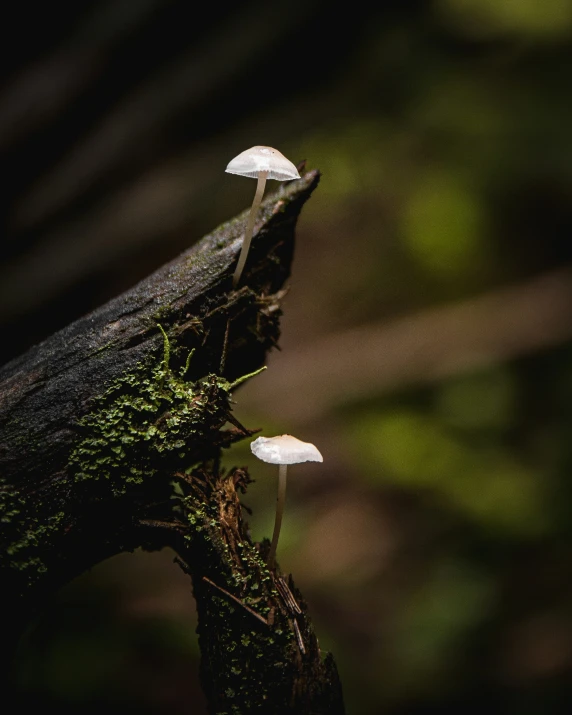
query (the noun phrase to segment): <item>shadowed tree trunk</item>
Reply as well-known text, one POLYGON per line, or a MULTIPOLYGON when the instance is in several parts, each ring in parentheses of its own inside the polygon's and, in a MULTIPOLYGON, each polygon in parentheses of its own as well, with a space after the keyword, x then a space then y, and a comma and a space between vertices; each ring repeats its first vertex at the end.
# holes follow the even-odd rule
POLYGON ((46 340, 0 370, 0 517, 2 540, 0 567, 5 606, 1 616, 6 675, 19 637, 41 607, 60 586, 107 557, 141 546, 148 549, 174 548, 185 571, 191 575, 198 609, 203 684, 212 712, 342 713, 343 707, 336 667, 330 656, 322 659, 304 602, 291 581, 267 569, 263 558, 268 545, 252 544, 243 525, 237 492, 246 488, 250 477, 243 469, 224 474, 219 466, 221 448, 252 434, 231 413, 230 398, 235 388, 262 368, 267 351, 276 344, 279 334, 280 300, 291 262, 296 218, 319 180, 316 171, 272 195, 263 205, 241 288, 231 291, 231 279, 247 214, 221 226, 197 245, 123 295, 46 340))

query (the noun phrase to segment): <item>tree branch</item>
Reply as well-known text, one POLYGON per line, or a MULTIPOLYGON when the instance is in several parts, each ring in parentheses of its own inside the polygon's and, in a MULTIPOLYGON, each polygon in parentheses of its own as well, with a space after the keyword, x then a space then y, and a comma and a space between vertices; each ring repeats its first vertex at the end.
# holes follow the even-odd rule
POLYGON ((62 584, 110 555, 141 546, 154 550, 171 543, 191 571, 199 610, 204 684, 214 713, 228 695, 221 695, 220 684, 233 675, 221 672, 228 664, 227 651, 246 649, 240 697, 257 700, 260 678, 285 667, 280 704, 273 712, 292 712, 283 704, 301 702, 295 691, 308 699, 302 681, 320 694, 314 712, 336 712, 319 708, 326 692, 323 684, 338 681, 333 661, 323 664, 307 616, 290 613, 273 584, 275 580, 244 531, 235 484, 244 477, 222 478, 218 468, 220 449, 252 433, 231 415, 230 393, 263 365, 266 353, 278 340, 281 289, 289 273, 296 220, 303 205, 319 181, 315 171, 269 198, 262 207, 241 290, 231 292, 231 278, 247 213, 217 229, 198 244, 123 295, 46 340, 0 370, 0 516, 2 545, 0 563, 4 596, 8 601, 4 632, 8 652, 37 609, 62 584), (254 650, 241 645, 254 624, 259 629, 254 650), (260 607, 266 613, 267 627, 252 615, 260 607), (298 648, 305 637, 309 648, 303 659, 298 648), (258 607, 249 594, 257 588, 258 607), (226 636, 218 629, 224 619, 226 636))

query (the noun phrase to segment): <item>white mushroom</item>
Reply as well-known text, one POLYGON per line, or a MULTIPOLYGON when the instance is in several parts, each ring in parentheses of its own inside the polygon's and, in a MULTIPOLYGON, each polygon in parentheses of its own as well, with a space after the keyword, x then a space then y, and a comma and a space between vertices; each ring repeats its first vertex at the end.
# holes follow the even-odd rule
POLYGON ((260 437, 251 443, 251 450, 256 457, 262 461, 279 465, 279 483, 274 531, 267 561, 268 568, 274 568, 276 550, 281 526, 285 502, 287 469, 287 465, 310 461, 323 462, 323 457, 315 445, 301 441, 290 435, 282 435, 270 438, 260 437))
POLYGON ((252 178, 258 179, 256 191, 248 219, 247 226, 239 259, 233 278, 233 287, 236 287, 240 279, 246 260, 253 232, 256 217, 263 195, 267 179, 272 179, 280 181, 299 179, 300 175, 294 165, 276 149, 264 146, 254 146, 235 157, 226 167, 226 172, 252 178))

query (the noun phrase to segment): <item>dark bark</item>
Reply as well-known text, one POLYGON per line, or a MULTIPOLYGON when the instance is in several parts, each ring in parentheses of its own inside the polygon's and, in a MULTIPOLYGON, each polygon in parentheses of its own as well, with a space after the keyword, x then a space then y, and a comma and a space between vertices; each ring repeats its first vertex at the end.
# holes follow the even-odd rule
POLYGON ((169 544, 176 549, 192 576, 199 610, 204 682, 212 712, 247 712, 268 707, 274 690, 279 697, 269 712, 296 712, 303 701, 312 707, 305 712, 335 712, 331 698, 343 706, 333 660, 322 661, 302 602, 299 614, 290 611, 276 585, 277 574, 270 574, 244 531, 235 486, 248 480, 241 472, 225 477, 217 470, 221 448, 250 434, 231 414, 230 395, 244 377, 257 370, 278 339, 281 290, 289 273, 296 220, 302 206, 319 181, 316 171, 280 190, 264 203, 240 290, 230 288, 246 214, 222 226, 185 253, 123 295, 46 340, 0 370, 0 496, 1 534, 0 571, 5 601, 4 652, 8 657, 24 627, 58 587, 110 555, 141 546, 154 550, 169 544), (220 684, 237 678, 236 656, 241 653, 244 661, 234 701, 232 684, 220 692, 220 684), (252 588, 261 596, 256 606, 267 623, 254 617, 252 588), (271 675, 266 697, 260 701, 260 679, 271 675), (283 672, 281 688, 275 689, 277 669, 283 672), (192 477, 185 474, 195 464, 192 477))
POLYGON ((181 557, 180 565, 192 576, 199 621, 198 629, 201 652, 201 679, 212 713, 268 713, 274 715, 344 715, 341 686, 332 654, 322 654, 307 611, 306 603, 290 577, 283 576, 277 568, 270 572, 265 562, 270 543, 253 544, 248 535, 237 493, 246 489, 250 477, 244 470, 236 469, 225 475, 220 473, 216 461, 180 478, 185 496, 179 514, 168 522, 150 522, 149 526, 169 532, 171 545, 181 557))

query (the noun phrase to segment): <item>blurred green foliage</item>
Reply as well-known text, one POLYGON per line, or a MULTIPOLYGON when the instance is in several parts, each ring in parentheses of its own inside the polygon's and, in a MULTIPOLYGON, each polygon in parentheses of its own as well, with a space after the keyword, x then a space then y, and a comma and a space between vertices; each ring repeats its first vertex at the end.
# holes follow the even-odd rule
POLYGON ((569 0, 544 0, 540 2, 533 0, 437 0, 437 8, 446 20, 450 21, 455 28, 471 37, 491 37, 507 34, 526 39, 552 41, 569 38, 572 33, 572 5, 569 0))
POLYGON ((487 233, 485 214, 486 210, 479 198, 450 177, 444 177, 431 173, 421 177, 420 184, 413 190, 404 211, 402 235, 406 247, 422 268, 444 278, 451 277, 463 282, 467 275, 481 272, 487 253, 485 244, 487 233))
POLYGON ((461 437, 448 430, 434 414, 400 410, 392 410, 385 412, 362 415, 350 429, 355 456, 364 472, 377 482, 391 481, 418 492, 427 491, 438 498, 445 506, 459 511, 488 529, 498 529, 522 535, 537 535, 544 530, 548 515, 544 504, 542 481, 539 476, 519 462, 509 451, 493 444, 475 445, 473 440, 461 437))
POLYGON ((406 599, 398 615, 396 627, 396 657, 400 666, 396 670, 400 689, 405 687, 415 692, 430 693, 434 698, 437 693, 450 690, 452 675, 459 672, 459 658, 463 651, 466 643, 489 617, 495 604, 495 584, 491 576, 462 561, 444 558, 432 566, 421 586, 406 599))

